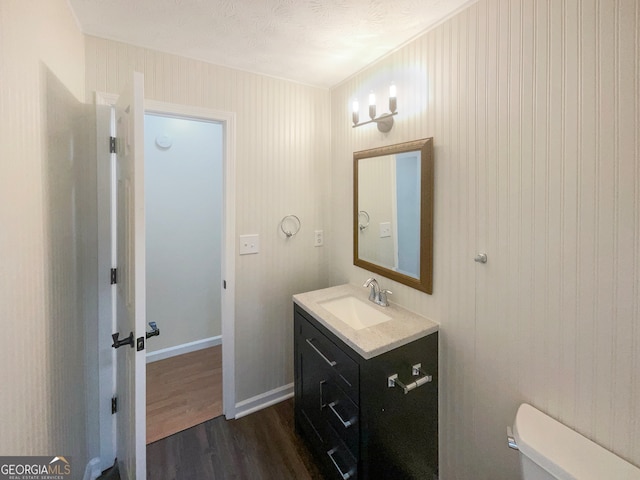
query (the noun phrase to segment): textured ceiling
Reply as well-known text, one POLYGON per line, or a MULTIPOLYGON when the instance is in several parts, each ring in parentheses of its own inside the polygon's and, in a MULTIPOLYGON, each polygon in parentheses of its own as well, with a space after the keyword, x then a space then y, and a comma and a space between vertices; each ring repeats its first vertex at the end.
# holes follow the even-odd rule
POLYGON ((459 8, 470 0, 195 0, 69 0, 84 33, 150 48, 212 63, 324 87, 331 87, 407 41, 459 8))

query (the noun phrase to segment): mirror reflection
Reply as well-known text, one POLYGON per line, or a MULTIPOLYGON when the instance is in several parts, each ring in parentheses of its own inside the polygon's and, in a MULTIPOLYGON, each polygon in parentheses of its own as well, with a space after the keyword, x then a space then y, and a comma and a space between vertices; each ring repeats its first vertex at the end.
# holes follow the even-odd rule
POLYGON ((431 294, 432 260, 433 175, 432 138, 354 153, 354 264, 386 276, 431 294))
POLYGON ((359 172, 358 198, 359 212, 359 258, 372 262, 415 278, 419 278, 420 247, 420 150, 398 154, 362 159, 358 164, 359 172))

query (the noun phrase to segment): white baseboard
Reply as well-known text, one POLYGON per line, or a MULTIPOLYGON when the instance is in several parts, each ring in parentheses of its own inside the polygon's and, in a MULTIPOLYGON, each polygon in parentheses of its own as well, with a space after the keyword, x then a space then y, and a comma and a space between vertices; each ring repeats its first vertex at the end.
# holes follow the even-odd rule
POLYGON ((291 383, 245 400, 236 404, 236 408, 235 419, 237 419, 273 405, 280 402, 293 397, 294 395, 294 384, 291 383))
POLYGON ((222 335, 208 338, 187 343, 147 353, 146 356, 146 363, 150 363, 183 354, 193 352, 222 344, 222 335))

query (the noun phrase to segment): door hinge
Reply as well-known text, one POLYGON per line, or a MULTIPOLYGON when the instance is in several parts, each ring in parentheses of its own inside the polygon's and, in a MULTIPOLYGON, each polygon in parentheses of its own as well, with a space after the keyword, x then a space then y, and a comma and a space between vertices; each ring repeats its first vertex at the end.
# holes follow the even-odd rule
POLYGON ((111 285, 113 285, 117 283, 117 270, 116 268, 112 268, 110 272, 110 279, 111 285))
POLYGON ((227 285, 226 280, 223 280, 223 289, 226 289, 227 287, 227 285))
POLYGON ((118 409, 118 405, 117 396, 113 396, 111 400, 111 414, 113 414, 117 413, 118 409))
POLYGON ((116 153, 116 137, 110 137, 109 148, 110 149, 110 153, 116 153))

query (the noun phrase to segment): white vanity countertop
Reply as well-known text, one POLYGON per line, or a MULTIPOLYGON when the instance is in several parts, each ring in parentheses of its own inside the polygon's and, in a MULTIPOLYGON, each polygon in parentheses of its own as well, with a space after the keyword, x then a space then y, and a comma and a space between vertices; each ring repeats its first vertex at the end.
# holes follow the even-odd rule
POLYGON ((381 307, 368 300, 369 289, 348 284, 294 295, 293 300, 316 319, 321 324, 352 348, 365 359, 369 359, 389 351, 435 332, 439 330, 439 325, 433 321, 403 308, 392 303, 387 307, 381 307), (392 318, 392 320, 359 330, 354 329, 325 309, 319 303, 346 296, 353 296, 392 318))

